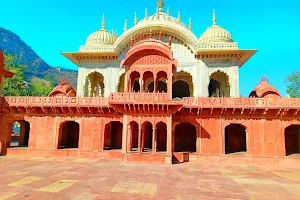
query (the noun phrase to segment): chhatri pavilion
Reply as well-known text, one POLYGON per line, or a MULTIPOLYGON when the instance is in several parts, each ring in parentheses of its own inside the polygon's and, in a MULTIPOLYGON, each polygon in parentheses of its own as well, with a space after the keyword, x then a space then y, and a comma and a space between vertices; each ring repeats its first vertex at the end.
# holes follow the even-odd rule
POLYGON ((278 91, 268 83, 268 79, 265 76, 253 91, 249 91, 249 97, 240 97, 239 80, 239 70, 258 50, 240 49, 230 33, 218 24, 215 10, 212 17, 212 24, 199 38, 193 33, 191 18, 187 25, 182 21, 179 11, 177 17, 172 17, 168 8, 165 13, 163 0, 158 0, 156 4, 157 8, 153 15, 149 15, 147 9, 141 21, 135 13, 134 26, 129 28, 125 19, 123 32, 119 37, 115 31, 109 32, 105 27, 105 17, 102 18, 102 27, 87 37, 85 44, 79 48, 79 52, 62 52, 63 55, 78 66, 78 74, 77 91, 72 87, 67 78, 62 78, 59 85, 46 97, 0 97, 0 141, 2 145, 2 155, 57 156, 115 158, 123 159, 124 161, 169 163, 210 159, 215 161, 290 163, 300 163, 300 98, 282 98, 278 91), (18 137, 11 135, 14 122, 20 123, 20 133, 18 137))

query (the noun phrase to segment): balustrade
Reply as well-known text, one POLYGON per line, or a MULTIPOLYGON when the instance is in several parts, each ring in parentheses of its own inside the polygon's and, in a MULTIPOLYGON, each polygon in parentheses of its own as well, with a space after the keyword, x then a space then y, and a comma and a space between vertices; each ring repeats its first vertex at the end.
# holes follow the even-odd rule
POLYGON ((55 106, 64 107, 94 107, 105 106, 105 107, 109 106, 108 102, 108 98, 102 97, 65 97, 61 96, 53 97, 40 97, 20 96, 16 97, 13 96, 9 97, 1 97, 0 100, 0 106, 9 106, 40 107, 51 107, 55 106))

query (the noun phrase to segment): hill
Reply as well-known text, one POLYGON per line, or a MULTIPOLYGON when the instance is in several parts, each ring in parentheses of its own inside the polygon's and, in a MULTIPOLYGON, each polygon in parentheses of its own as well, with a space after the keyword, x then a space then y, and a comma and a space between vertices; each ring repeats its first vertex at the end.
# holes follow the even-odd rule
POLYGON ((60 68, 54 68, 50 66, 31 49, 31 47, 26 44, 19 36, 14 33, 10 31, 0 27, 0 48, 4 53, 6 55, 10 54, 19 56, 19 63, 26 66, 25 75, 26 82, 30 82, 32 78, 39 79, 43 79, 44 75, 49 75, 54 81, 56 86, 58 84, 61 77, 64 76, 68 77, 73 87, 76 88, 77 82, 77 71, 68 69, 60 68))

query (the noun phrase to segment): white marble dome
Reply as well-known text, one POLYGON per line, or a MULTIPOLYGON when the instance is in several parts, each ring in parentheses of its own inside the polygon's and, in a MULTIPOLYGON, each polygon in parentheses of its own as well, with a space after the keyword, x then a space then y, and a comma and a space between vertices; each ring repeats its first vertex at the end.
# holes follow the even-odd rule
POLYGON ((86 41, 86 46, 90 46, 105 45, 112 45, 114 40, 114 39, 111 33, 104 29, 100 29, 88 36, 87 40, 86 41))
POLYGON ((90 46, 105 45, 112 45, 114 42, 114 36, 105 29, 105 19, 103 14, 102 21, 102 28, 96 31, 90 35, 88 37, 86 40, 86 46, 90 46))
POLYGON ((219 27, 216 23, 216 14, 214 10, 213 15, 213 25, 206 30, 200 37, 199 41, 205 43, 222 42, 233 42, 232 36, 230 32, 220 26, 219 27))

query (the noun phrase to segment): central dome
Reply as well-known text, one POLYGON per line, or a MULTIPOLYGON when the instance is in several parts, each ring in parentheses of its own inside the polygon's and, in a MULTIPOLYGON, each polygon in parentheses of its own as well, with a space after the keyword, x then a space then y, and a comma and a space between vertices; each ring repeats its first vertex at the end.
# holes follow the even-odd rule
POLYGON ((148 18, 142 20, 137 24, 145 23, 153 21, 169 22, 174 23, 180 25, 184 27, 186 27, 186 26, 182 21, 177 18, 170 16, 169 11, 168 12, 168 13, 163 12, 165 11, 160 10, 158 11, 153 15, 148 17, 148 18))
POLYGON ((206 30, 201 36, 200 38, 200 42, 208 43, 219 42, 233 42, 232 36, 229 31, 221 27, 216 24, 216 14, 214 10, 213 13, 213 25, 206 30))

